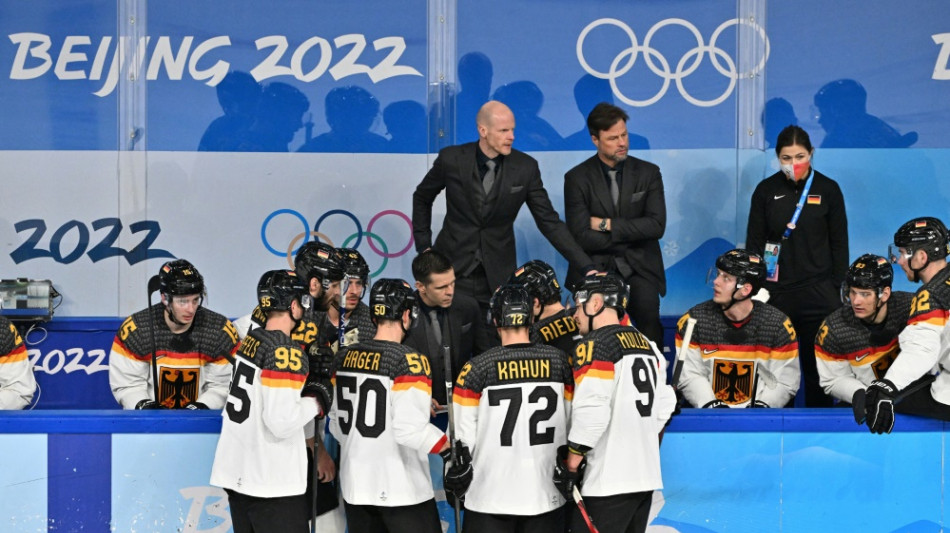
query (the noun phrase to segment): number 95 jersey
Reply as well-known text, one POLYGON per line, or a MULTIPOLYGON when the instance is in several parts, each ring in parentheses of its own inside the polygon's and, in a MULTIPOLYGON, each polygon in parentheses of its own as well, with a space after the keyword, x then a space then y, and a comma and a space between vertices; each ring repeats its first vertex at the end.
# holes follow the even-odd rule
POLYGON ((556 509, 565 503, 553 482, 553 468, 558 447, 566 443, 567 422, 573 390, 573 380, 567 354, 556 348, 545 345, 514 344, 491 349, 478 355, 464 366, 459 374, 453 394, 457 438, 471 448, 473 456, 473 480, 466 495, 465 508, 485 514, 538 515, 556 509))
POLYGON ((427 454, 439 452, 446 439, 445 434, 429 422, 431 405, 431 378, 429 362, 425 355, 416 353, 409 347, 391 341, 369 340, 349 347, 337 353, 334 363, 334 381, 335 400, 330 411, 330 431, 341 444, 340 476, 343 499, 350 504, 389 507, 414 505, 434 498, 427 454))
POLYGON ((301 396, 301 391, 309 371, 307 358, 298 344, 282 332, 259 328, 251 330, 243 341, 236 357, 227 401, 222 413, 223 423, 211 474, 211 484, 251 496, 270 498, 303 494, 306 489, 308 472, 304 426, 319 413, 315 398, 301 396))

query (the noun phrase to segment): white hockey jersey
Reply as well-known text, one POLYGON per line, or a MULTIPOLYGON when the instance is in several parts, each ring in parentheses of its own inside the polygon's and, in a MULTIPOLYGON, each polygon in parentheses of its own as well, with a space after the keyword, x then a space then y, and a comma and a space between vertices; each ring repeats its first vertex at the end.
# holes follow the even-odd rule
POLYGON ((341 450, 340 479, 343 499, 350 504, 389 507, 414 505, 434 498, 427 454, 439 452, 447 438, 443 432, 429 422, 431 402, 431 378, 427 356, 413 352, 409 347, 390 341, 369 340, 349 347, 337 354, 334 366, 334 380, 335 399, 330 414, 330 432, 339 441, 341 450))
POLYGON ((590 449, 586 456, 588 463, 581 490, 583 496, 606 496, 662 489, 659 447, 659 434, 675 408, 675 397, 671 387, 666 382, 665 364, 644 335, 631 326, 613 325, 600 328, 588 334, 576 345, 573 365, 575 382, 569 442, 574 449, 590 449))
POLYGON ((254 329, 245 338, 237 355, 227 403, 222 412, 223 422, 212 468, 210 484, 252 496, 269 498, 303 494, 306 490, 308 470, 304 426, 319 414, 319 406, 314 398, 300 396, 309 371, 307 357, 290 337, 279 331, 254 329))
POLYGON ((462 367, 453 391, 456 437, 470 448, 473 455, 473 479, 465 498, 465 508, 482 513, 513 515, 538 515, 561 507, 565 502, 553 482, 553 467, 558 447, 566 443, 568 418, 573 391, 573 378, 566 353, 552 346, 521 344, 493 348, 477 356, 462 367))

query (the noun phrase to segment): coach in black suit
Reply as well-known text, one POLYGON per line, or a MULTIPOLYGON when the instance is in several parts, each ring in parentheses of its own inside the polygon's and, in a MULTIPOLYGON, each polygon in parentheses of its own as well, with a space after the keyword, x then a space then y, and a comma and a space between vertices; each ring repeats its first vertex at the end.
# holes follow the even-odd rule
POLYGON ((419 312, 402 343, 428 356, 431 370, 433 410, 441 410, 446 404, 447 398, 445 384, 446 376, 454 382, 462 366, 474 356, 489 347, 482 345, 484 322, 480 317, 479 306, 473 298, 455 292, 455 274, 450 260, 441 252, 431 249, 418 254, 411 264, 416 287, 415 295, 419 312), (450 347, 451 366, 447 371, 443 346, 450 347))
MULTIPOLYGON (((666 214, 664 191, 659 166, 627 155, 628 146, 627 115, 621 108, 602 102, 592 110, 587 119, 588 129, 598 153, 572 169, 565 175, 564 194, 567 225, 573 235, 599 268, 618 272, 629 284, 631 295, 626 310, 640 331, 663 348, 663 329, 659 316, 660 296, 666 294, 666 281, 659 240, 665 232, 666 214)), ((572 267, 568 274, 568 282, 579 279, 582 273, 572 267)))
POLYGON ((442 190, 446 190, 446 214, 434 247, 448 254, 455 268, 458 292, 475 297, 487 319, 488 306, 493 290, 505 282, 516 266, 516 252, 513 224, 523 204, 527 204, 538 228, 553 246, 574 266, 580 269, 593 263, 575 241, 553 207, 543 185, 537 161, 522 152, 512 149, 515 123, 511 110, 501 102, 491 101, 482 106, 476 118, 480 141, 442 149, 432 167, 414 192, 412 221, 416 248, 420 252, 432 246, 431 216, 433 202, 442 190))

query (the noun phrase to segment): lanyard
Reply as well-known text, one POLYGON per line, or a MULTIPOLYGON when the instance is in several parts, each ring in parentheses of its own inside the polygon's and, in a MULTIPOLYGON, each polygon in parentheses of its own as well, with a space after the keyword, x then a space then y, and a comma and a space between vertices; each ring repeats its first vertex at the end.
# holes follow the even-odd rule
POLYGON ((814 176, 814 171, 811 170, 798 203, 795 211, 790 221, 787 225, 782 238, 783 240, 788 239, 792 232, 796 227, 797 222, 800 216, 808 195, 809 190, 814 176))

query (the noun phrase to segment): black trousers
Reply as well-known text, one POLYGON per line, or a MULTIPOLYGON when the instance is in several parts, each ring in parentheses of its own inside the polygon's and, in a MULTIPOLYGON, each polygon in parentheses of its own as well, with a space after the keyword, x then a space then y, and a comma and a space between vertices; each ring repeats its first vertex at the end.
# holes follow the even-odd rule
POLYGON ((344 501, 344 506, 347 522, 347 530, 352 533, 442 533, 441 523, 435 501, 431 499, 422 503, 408 506, 388 507, 360 505, 354 505, 344 501))
POLYGON ((930 391, 930 387, 925 387, 894 404, 895 412, 913 415, 945 421, 950 421, 950 405, 943 404, 934 400, 930 391))
POLYGON ((480 311, 480 319, 489 326, 479 329, 483 338, 476 341, 476 345, 491 347, 500 345, 500 338, 495 327, 490 321, 490 300, 496 287, 490 287, 485 270, 482 265, 477 265, 471 273, 463 275, 457 273, 456 286, 456 291, 474 298, 478 303, 480 311))
POLYGON ((660 317, 660 296, 655 282, 635 273, 625 279, 629 287, 630 296, 626 310, 637 329, 655 343, 662 354, 664 347, 664 329, 660 317))
POLYGON ((509 515, 487 514, 465 509, 463 533, 557 533, 565 530, 565 518, 564 507, 563 507, 538 515, 525 516, 521 515, 509 515))
MULTIPOLYGON (((585 506, 595 526, 600 533, 645 533, 648 523, 653 491, 630 493, 604 497, 584 497, 585 506)), ((571 530, 575 533, 586 533, 589 529, 579 511, 575 507, 571 530)))
POLYGON ((814 341, 821 324, 828 315, 842 305, 839 289, 829 280, 791 291, 771 293, 769 302, 788 316, 791 320, 796 332, 799 346, 799 358, 802 374, 802 386, 799 391, 804 392, 805 407, 832 407, 833 398, 825 394, 820 384, 814 352, 814 341))
POLYGON ((308 533, 310 509, 307 497, 303 494, 293 496, 270 498, 255 497, 239 493, 229 489, 225 489, 228 496, 233 529, 234 533, 269 533, 279 531, 289 533, 308 533))

